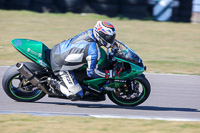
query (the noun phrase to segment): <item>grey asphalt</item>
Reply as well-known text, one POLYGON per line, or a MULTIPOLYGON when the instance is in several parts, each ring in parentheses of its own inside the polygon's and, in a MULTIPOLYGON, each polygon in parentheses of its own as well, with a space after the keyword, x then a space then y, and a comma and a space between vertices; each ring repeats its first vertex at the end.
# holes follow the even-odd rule
MULTIPOLYGON (((17 102, 9 98, 4 92, 1 83, 0 86, 0 113, 6 113, 10 112, 15 113, 39 113, 43 114, 47 113, 51 114, 78 115, 105 115, 118 116, 133 117, 156 118, 193 119, 200 120, 200 76, 190 75, 182 75, 160 74, 155 74, 147 73, 146 76, 150 82, 152 89, 151 94, 147 101, 140 105, 136 107, 121 107, 112 103, 107 97, 107 100, 102 102, 84 102, 80 101, 72 102, 68 100, 63 99, 49 98, 46 96, 42 99, 36 102, 30 103, 17 102)), ((5 71, 9 67, 0 67, 0 81, 2 81, 2 77, 5 71)))

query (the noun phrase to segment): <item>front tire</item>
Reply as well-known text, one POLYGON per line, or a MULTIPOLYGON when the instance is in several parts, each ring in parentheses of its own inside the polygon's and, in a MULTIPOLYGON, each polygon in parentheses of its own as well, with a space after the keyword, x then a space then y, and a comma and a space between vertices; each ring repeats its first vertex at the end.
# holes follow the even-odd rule
MULTIPOLYGON (((108 94, 108 96, 110 100, 118 105, 123 106, 136 106, 144 102, 149 96, 151 91, 151 87, 149 82, 148 81, 145 77, 142 77, 134 79, 134 82, 138 84, 139 86, 140 84, 140 92, 138 92, 138 95, 132 98, 126 98, 128 97, 119 96, 122 94, 118 94, 116 93, 118 92, 114 91, 108 94)), ((132 95, 134 95, 133 93, 132 95)))
MULTIPOLYGON (((26 80, 23 75, 20 74, 17 70, 16 65, 13 65, 6 71, 3 77, 2 82, 3 88, 6 94, 11 98, 19 102, 33 102, 38 100, 44 97, 45 95, 45 93, 39 88, 34 86, 30 83, 28 81, 24 81, 26 80), (26 82, 26 84, 24 84, 23 86, 22 81, 26 82), (26 89, 30 89, 31 90, 26 90, 26 89)), ((27 62, 23 64, 25 64, 32 70, 34 71, 40 69, 38 70, 42 69, 37 65, 33 63, 27 62)))

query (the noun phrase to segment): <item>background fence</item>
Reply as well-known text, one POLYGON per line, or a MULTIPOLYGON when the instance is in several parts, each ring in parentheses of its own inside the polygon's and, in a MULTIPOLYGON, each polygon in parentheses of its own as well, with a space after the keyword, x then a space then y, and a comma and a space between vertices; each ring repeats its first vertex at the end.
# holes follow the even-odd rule
MULTIPOLYGON (((66 13, 64 12, 85 13, 93 13, 104 14, 111 17, 119 16, 137 19, 153 19, 152 13, 153 11, 154 5, 150 4, 149 3, 150 0, 0 0, 0 9, 14 10, 29 10, 39 12, 66 13)), ((192 0, 175 0, 180 2, 178 7, 173 7, 172 18, 171 16, 171 21, 180 22, 190 22, 191 17, 192 13, 192 0)), ((160 0, 154 0, 156 5, 160 0)))

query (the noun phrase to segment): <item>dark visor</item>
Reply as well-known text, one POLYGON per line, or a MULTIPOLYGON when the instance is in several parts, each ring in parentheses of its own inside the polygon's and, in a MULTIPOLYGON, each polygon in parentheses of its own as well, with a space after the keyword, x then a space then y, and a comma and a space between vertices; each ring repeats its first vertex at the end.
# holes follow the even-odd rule
POLYGON ((112 35, 106 35, 104 40, 108 42, 109 43, 113 44, 115 39, 116 34, 112 35))

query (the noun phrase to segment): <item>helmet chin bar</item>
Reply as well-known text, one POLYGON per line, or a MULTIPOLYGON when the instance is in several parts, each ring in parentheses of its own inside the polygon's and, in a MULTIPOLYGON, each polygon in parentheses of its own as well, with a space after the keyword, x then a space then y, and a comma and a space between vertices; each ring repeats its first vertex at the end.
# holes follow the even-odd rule
POLYGON ((113 45, 110 43, 109 43, 100 36, 97 31, 93 31, 95 32, 94 35, 94 36, 98 42, 99 45, 102 46, 106 46, 104 47, 109 48, 113 45))
POLYGON ((110 48, 112 45, 113 44, 107 43, 106 48, 110 48))
POLYGON ((110 43, 109 43, 100 36, 98 36, 99 38, 99 42, 100 40, 101 45, 106 46, 104 47, 109 48, 113 45, 110 43))

